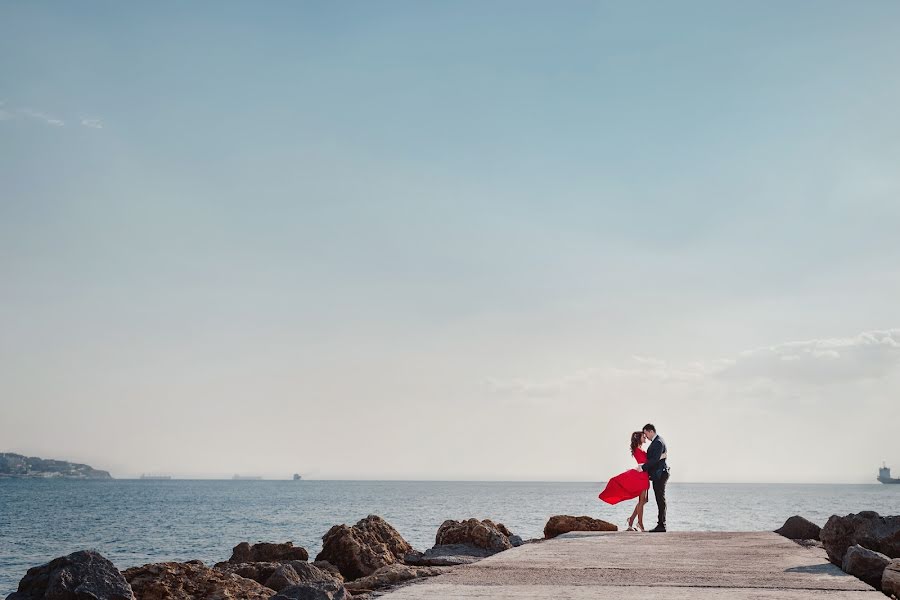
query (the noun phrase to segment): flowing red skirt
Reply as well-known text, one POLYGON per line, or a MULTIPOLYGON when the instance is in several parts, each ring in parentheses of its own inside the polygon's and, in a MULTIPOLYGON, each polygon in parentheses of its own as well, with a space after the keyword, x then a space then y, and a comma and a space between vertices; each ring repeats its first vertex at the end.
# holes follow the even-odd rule
POLYGON ((616 476, 609 480, 604 490, 599 494, 599 498, 603 501, 610 504, 616 504, 622 501, 635 498, 650 487, 649 477, 647 473, 642 471, 629 470, 616 476))

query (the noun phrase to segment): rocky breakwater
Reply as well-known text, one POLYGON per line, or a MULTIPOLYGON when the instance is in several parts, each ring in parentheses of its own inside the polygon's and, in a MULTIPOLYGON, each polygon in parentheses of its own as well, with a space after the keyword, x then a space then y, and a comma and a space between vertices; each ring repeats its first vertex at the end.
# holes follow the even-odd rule
POLYGON ((411 580, 439 575, 451 567, 473 562, 521 544, 522 540, 503 525, 489 520, 468 519, 463 521, 447 520, 437 530, 434 547, 423 552, 416 551, 392 526, 378 516, 371 515, 352 526, 340 525, 333 527, 323 537, 323 548, 316 559, 335 565, 345 579, 345 587, 355 595, 382 590, 411 580))
POLYGON ((123 574, 133 590, 137 600, 189 600, 203 598, 214 598, 224 600, 267 600, 274 595, 272 590, 252 580, 212 568, 206 567, 201 561, 190 561, 185 563, 169 562, 149 564, 128 569, 123 574))
POLYGON ((454 566, 474 562, 524 543, 520 537, 512 533, 501 523, 495 523, 489 519, 481 520, 472 518, 463 521, 447 520, 442 523, 437 532, 434 546, 422 553, 415 552, 407 555, 404 559, 406 563, 427 566, 454 566))
POLYGON ((289 542, 283 544, 265 543, 251 545, 244 542, 235 547, 231 559, 210 569, 200 561, 152 563, 119 572, 111 562, 95 551, 80 551, 29 570, 14 593, 6 600, 196 600, 205 599, 228 600, 269 600, 276 597, 282 600, 348 600, 349 594, 337 569, 326 563, 307 563, 308 551, 289 542))
POLYGON ((83 600, 87 599, 104 600, 136 600, 132 588, 113 563, 95 551, 85 550, 57 558, 43 565, 30 568, 20 582, 17 591, 8 596, 6 600, 83 600))
POLYGON ((371 514, 352 526, 335 525, 323 537, 323 550, 311 564, 306 550, 291 543, 241 542, 235 546, 229 559, 209 567, 199 561, 153 563, 118 571, 112 563, 95 551, 77 552, 29 570, 9 600, 347 600, 352 596, 356 600, 412 580, 442 574, 452 565, 465 564, 508 549, 523 542, 503 525, 489 520, 445 521, 437 531, 435 547, 419 553, 384 519, 371 514))
POLYGON ((873 511, 866 511, 856 514, 830 517, 821 531, 820 538, 830 561, 839 566, 846 572, 857 577, 888 594, 900 594, 900 581, 898 577, 900 561, 891 559, 900 559, 900 516, 889 516, 883 517, 873 511))
POLYGON ((241 542, 233 548, 232 555, 227 561, 214 564, 215 569, 253 580, 275 591, 281 591, 284 587, 301 582, 334 580, 343 581, 334 565, 322 563, 307 564, 309 556, 305 548, 293 546, 292 542, 279 543, 261 542, 252 545, 248 542, 241 542))

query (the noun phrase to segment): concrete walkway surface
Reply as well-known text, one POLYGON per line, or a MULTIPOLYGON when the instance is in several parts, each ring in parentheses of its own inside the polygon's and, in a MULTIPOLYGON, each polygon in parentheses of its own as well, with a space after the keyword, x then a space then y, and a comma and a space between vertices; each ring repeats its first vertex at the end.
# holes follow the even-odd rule
POLYGON ((720 598, 805 600, 810 598, 872 600, 884 597, 881 593, 828 562, 823 549, 802 547, 774 533, 676 532, 661 534, 613 532, 609 533, 569 533, 550 540, 511 549, 471 565, 458 567, 443 575, 404 587, 385 595, 386 600, 448 600, 481 598, 519 600, 551 598, 568 599, 608 599, 630 600, 659 598, 669 600, 720 598))

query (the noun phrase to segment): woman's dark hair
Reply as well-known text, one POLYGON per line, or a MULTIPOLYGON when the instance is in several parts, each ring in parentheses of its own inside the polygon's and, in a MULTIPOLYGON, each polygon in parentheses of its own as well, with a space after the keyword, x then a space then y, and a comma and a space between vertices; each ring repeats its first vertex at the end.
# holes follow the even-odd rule
POLYGON ((635 454, 636 449, 640 446, 642 442, 643 433, 642 431, 638 431, 631 434, 630 448, 632 456, 635 454))

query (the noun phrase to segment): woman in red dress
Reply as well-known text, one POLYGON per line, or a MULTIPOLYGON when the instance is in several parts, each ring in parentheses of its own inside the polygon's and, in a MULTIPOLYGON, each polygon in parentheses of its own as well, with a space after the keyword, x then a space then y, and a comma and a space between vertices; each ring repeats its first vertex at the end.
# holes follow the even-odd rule
MULTIPOLYGON (((628 531, 634 531, 639 530, 644 532, 643 519, 644 506, 648 501, 648 491, 650 486, 649 475, 641 470, 631 469, 610 479, 605 488, 599 495, 600 499, 610 504, 616 504, 622 501, 638 497, 638 502, 628 521, 628 531), (636 517, 638 522, 638 530, 633 525, 636 517)), ((640 466, 646 462, 646 452, 640 447, 645 443, 646 439, 642 431, 638 431, 631 434, 630 450, 632 455, 640 466)))

